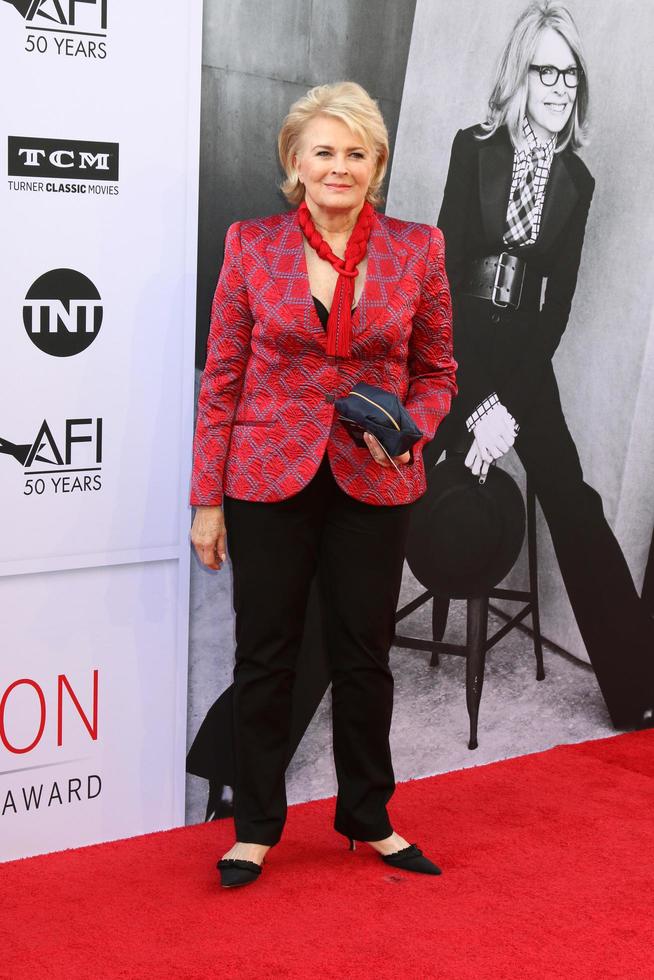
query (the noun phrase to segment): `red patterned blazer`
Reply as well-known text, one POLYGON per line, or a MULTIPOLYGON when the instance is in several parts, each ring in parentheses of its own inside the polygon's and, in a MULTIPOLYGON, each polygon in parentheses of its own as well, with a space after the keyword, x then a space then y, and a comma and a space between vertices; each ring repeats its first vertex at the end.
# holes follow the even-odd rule
POLYGON ((361 501, 381 505, 412 502, 426 491, 421 447, 434 435, 456 391, 452 346, 450 294, 445 272, 443 237, 438 229, 377 214, 369 240, 366 282, 353 316, 352 355, 345 359, 326 356, 326 335, 315 309, 308 280, 302 234, 295 211, 233 224, 227 232, 224 262, 213 301, 207 360, 200 391, 194 449, 191 504, 221 505, 223 493, 238 499, 275 502, 297 493, 313 478, 326 451, 335 479, 344 492, 361 501), (396 393, 425 436, 414 448, 414 464, 400 467, 401 475, 374 462, 367 448, 357 447, 335 414, 334 399, 346 395, 359 380, 396 393))

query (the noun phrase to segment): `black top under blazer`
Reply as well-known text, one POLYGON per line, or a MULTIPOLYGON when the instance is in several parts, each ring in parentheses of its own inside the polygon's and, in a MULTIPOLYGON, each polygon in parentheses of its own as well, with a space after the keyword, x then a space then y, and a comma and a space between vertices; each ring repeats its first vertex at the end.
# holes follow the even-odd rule
POLYGON ((446 248, 446 268, 454 303, 454 339, 459 391, 455 408, 466 417, 493 390, 518 422, 525 418, 538 384, 557 347, 567 323, 576 284, 588 212, 595 182, 584 163, 569 147, 554 156, 546 189, 538 239, 532 245, 506 247, 503 242, 512 177, 514 149, 505 125, 489 138, 477 139, 478 126, 459 131, 454 139, 443 202, 437 224, 444 233, 446 248), (537 274, 548 278, 541 312, 499 311, 488 302, 458 293, 469 260, 503 251, 521 256, 537 274), (491 352, 504 325, 514 341, 511 356, 493 357, 491 352))

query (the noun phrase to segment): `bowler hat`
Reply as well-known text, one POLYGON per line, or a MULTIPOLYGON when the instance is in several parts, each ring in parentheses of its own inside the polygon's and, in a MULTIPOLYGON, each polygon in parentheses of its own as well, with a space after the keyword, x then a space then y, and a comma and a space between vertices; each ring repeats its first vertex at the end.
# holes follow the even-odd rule
POLYGON ((491 465, 483 486, 465 465, 463 454, 449 456, 427 473, 428 490, 414 508, 407 546, 407 561, 415 577, 428 589, 439 595, 454 598, 471 598, 485 595, 508 574, 520 553, 525 531, 525 509, 521 491, 509 474, 491 465))

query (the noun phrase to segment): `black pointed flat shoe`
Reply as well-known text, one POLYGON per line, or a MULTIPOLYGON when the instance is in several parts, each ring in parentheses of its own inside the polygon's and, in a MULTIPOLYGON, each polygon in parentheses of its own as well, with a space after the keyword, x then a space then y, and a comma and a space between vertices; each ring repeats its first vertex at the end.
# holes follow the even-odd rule
MULTIPOLYGON (((383 855, 377 852, 381 860, 391 866, 402 870, 431 875, 442 875, 441 869, 427 858, 423 854, 416 844, 411 845, 389 855, 383 855)), ((355 851, 355 839, 348 837, 350 851, 355 851)))
POLYGON ((222 859, 218 861, 216 866, 219 871, 221 886, 227 888, 243 886, 253 883, 260 875, 263 867, 255 862, 238 859, 222 859))
POLYGON ((395 868, 402 870, 431 875, 442 875, 441 869, 426 857, 423 854, 416 844, 412 844, 407 847, 388 855, 380 855, 381 859, 387 864, 395 868))

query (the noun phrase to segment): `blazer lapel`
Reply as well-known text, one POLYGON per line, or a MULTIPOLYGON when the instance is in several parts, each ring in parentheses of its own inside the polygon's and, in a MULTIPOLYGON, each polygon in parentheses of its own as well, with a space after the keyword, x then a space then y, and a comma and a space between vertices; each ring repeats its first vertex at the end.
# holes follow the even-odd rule
POLYGON ((401 284, 402 274, 407 260, 408 252, 400 243, 392 239, 385 224, 383 215, 377 215, 377 219, 372 229, 368 245, 368 256, 365 285, 353 318, 353 333, 367 329, 377 321, 383 314, 387 314, 396 294, 402 297, 402 291, 397 289, 401 284))
POLYGON ((570 172, 564 154, 555 154, 553 160, 545 193, 545 197, 541 219, 539 234, 533 248, 544 251, 554 242, 557 236, 568 220, 579 196, 570 172))
POLYGON ((265 294, 270 307, 287 322, 293 325, 301 325, 308 329, 317 327, 322 329, 318 319, 312 302, 305 257, 302 233, 293 210, 285 214, 282 223, 266 244, 264 252, 265 271, 267 280, 265 294))
POLYGON ((514 151, 506 130, 502 129, 487 141, 479 141, 479 187, 483 228, 487 239, 494 244, 501 240, 505 229, 507 207, 511 188, 514 151))
MULTIPOLYGON (((513 147, 504 128, 486 143, 480 142, 479 173, 479 185, 483 228, 487 239, 494 244, 501 240, 505 229, 507 207, 510 193, 513 165, 513 147)), ((523 246, 522 251, 544 251, 552 244, 567 221, 578 199, 578 192, 569 171, 565 154, 555 154, 547 184, 538 238, 533 245, 523 246)))

